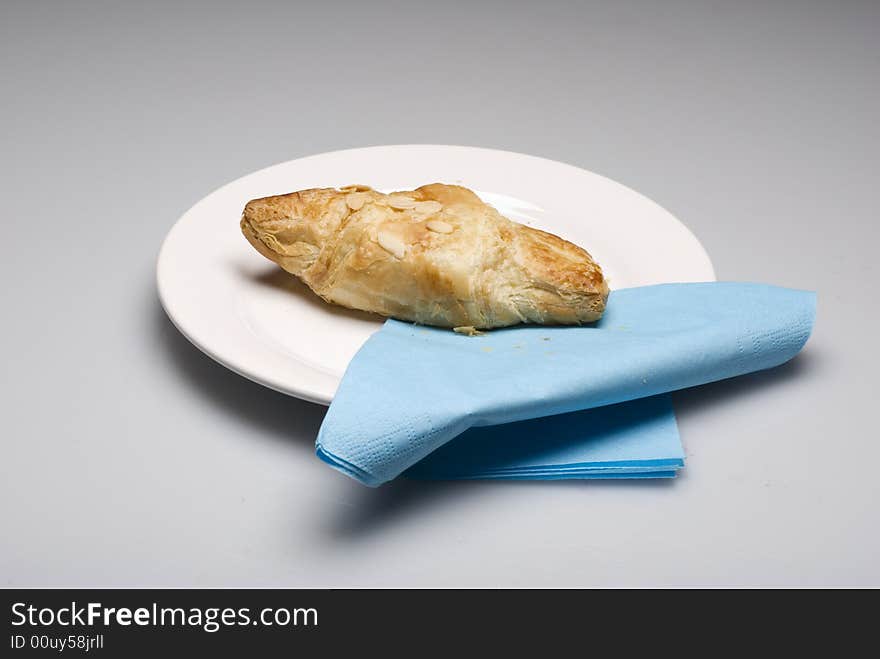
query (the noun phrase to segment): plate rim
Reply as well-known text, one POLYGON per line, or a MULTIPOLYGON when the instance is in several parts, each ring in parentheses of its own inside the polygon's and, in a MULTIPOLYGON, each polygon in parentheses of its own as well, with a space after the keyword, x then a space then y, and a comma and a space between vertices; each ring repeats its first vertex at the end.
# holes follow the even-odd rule
POLYGON ((676 216, 651 198, 620 182, 598 173, 572 164, 544 157, 508 150, 477 146, 428 143, 399 143, 340 149, 312 154, 275 163, 242 175, 218 187, 201 197, 176 219, 167 232, 157 253, 155 267, 155 279, 160 305, 173 326, 196 348, 213 360, 238 375, 282 394, 328 407, 334 398, 316 387, 301 385, 296 387, 284 386, 269 379, 247 371, 237 365, 231 360, 216 353, 208 346, 193 337, 170 307, 169 296, 163 285, 163 261, 169 244, 176 230, 202 202, 245 179, 258 175, 266 171, 295 162, 347 153, 386 149, 432 148, 487 152, 547 163, 572 169, 597 177, 622 188, 658 208, 678 224, 700 252, 708 275, 707 281, 717 281, 714 266, 706 249, 694 232, 676 216))

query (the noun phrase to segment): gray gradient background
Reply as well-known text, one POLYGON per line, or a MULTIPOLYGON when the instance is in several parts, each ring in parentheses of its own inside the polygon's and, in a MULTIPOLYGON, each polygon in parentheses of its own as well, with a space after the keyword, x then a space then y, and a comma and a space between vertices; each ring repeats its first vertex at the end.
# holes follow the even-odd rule
POLYGON ((485 585, 880 585, 880 444, 875 419, 878 374, 877 229, 880 2, 358 3, 223 3, 5 2, 0 9, 2 247, 2 456, 0 460, 0 583, 19 585, 485 585), (231 179, 276 162, 334 149, 409 141, 498 147, 562 160, 609 176, 654 198, 692 228, 711 254, 720 278, 769 282, 819 291, 819 318, 804 354, 778 370, 680 393, 676 403, 689 466, 679 481, 656 483, 396 483, 368 491, 319 463, 311 452, 324 409, 264 389, 213 364, 176 333, 157 303, 153 272, 159 244, 176 218, 199 198, 231 179))

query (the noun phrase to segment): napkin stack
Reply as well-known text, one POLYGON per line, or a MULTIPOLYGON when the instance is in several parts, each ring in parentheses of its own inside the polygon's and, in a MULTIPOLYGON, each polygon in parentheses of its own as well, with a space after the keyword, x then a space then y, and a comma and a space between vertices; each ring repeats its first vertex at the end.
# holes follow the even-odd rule
POLYGON ((669 395, 661 395, 631 402, 515 423, 470 429, 432 453, 405 472, 407 476, 424 479, 518 479, 671 478, 684 466, 684 455, 669 395))
POLYGON ((815 316, 815 293, 757 284, 714 282, 697 284, 669 284, 619 290, 611 293, 603 319, 591 326, 558 328, 526 326, 492 331, 476 338, 391 320, 365 344, 351 362, 318 434, 317 455, 331 466, 372 487, 403 474, 425 478, 573 478, 670 477, 685 462, 667 392, 777 366, 791 359, 806 344, 815 316))

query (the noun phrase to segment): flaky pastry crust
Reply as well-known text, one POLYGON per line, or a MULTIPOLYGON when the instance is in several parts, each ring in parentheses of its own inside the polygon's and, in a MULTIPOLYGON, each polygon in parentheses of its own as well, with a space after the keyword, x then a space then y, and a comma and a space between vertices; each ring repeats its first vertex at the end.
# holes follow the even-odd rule
POLYGON ((327 302, 432 326, 486 329, 524 323, 573 325, 598 321, 604 310, 609 290, 600 268, 585 250, 557 236, 510 221, 465 187, 436 183, 408 191, 384 194, 365 186, 311 189, 253 200, 246 205, 240 223, 245 237, 260 253, 300 279, 327 302))

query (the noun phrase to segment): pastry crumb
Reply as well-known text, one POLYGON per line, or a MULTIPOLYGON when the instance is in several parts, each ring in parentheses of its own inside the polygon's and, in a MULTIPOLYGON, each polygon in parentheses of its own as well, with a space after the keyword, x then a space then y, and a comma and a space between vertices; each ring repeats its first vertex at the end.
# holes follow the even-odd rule
POLYGON ((485 333, 478 330, 473 326, 460 326, 452 328, 455 333, 463 334, 469 336, 481 336, 485 334, 485 333))

